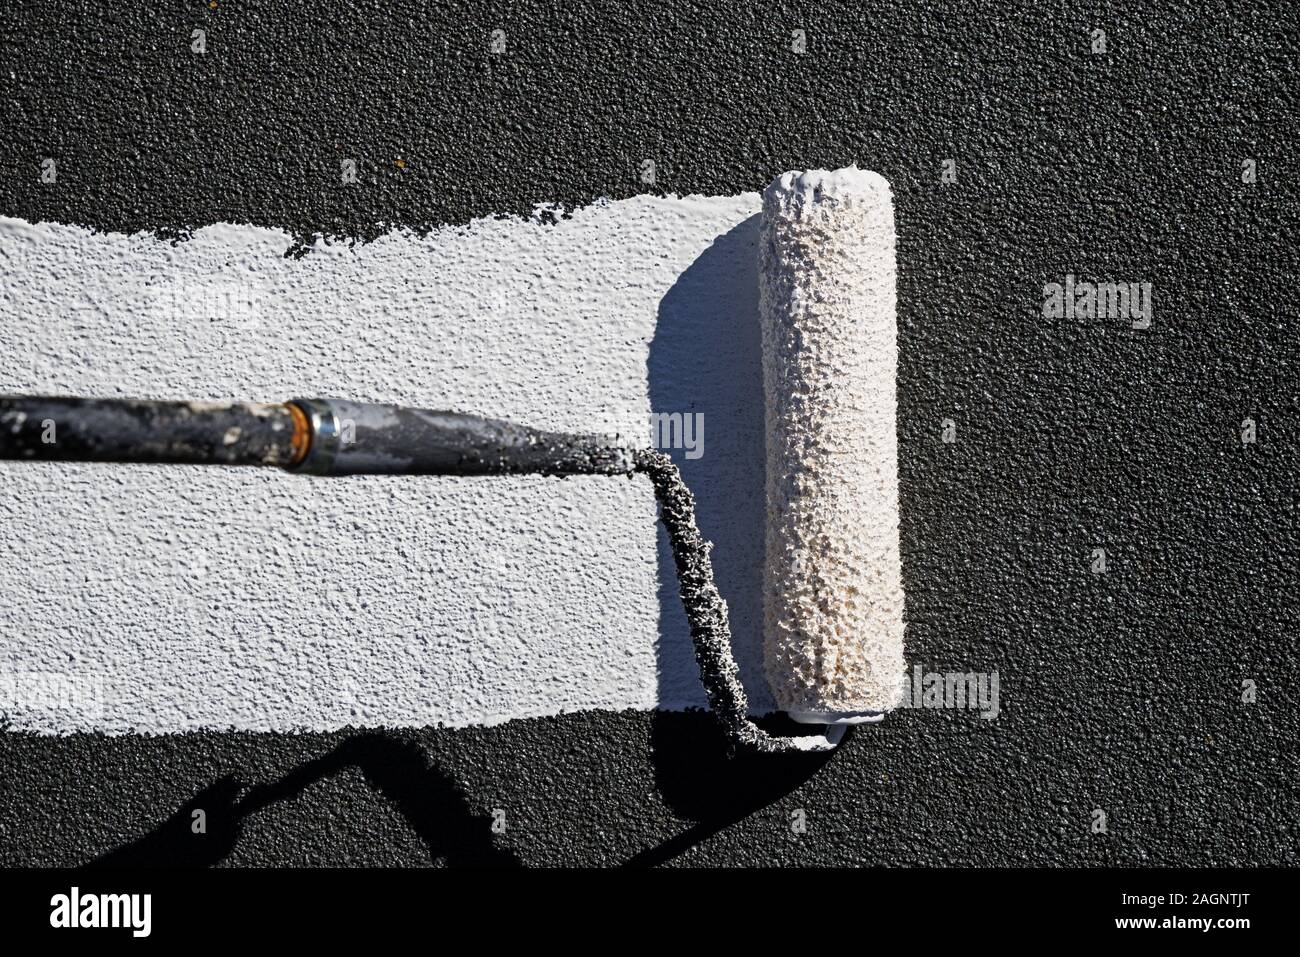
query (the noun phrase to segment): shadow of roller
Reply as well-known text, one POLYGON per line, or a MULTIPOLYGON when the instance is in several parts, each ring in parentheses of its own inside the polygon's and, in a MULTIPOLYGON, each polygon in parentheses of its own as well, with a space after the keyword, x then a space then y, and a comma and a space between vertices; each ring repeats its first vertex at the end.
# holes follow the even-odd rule
MULTIPOLYGON (((646 364, 652 412, 704 415, 703 454, 691 459, 678 449, 670 455, 695 495, 697 523, 704 537, 714 543, 713 568, 717 586, 729 606, 733 652, 745 687, 760 706, 767 701, 761 644, 765 506, 765 443, 757 247, 761 217, 756 213, 717 238, 681 275, 662 300, 646 364)), ((652 867, 670 861, 704 840, 781 799, 813 777, 835 752, 794 752, 777 755, 729 754, 729 739, 711 713, 702 711, 655 711, 651 718, 651 754, 657 790, 675 815, 696 823, 674 838, 637 854, 623 866, 652 867)), ((687 617, 683 611, 674 559, 665 533, 660 532, 658 545, 660 628, 657 655, 660 701, 670 707, 702 697, 687 617)), ((771 734, 788 738, 815 730, 773 714, 756 722, 771 734)))
MULTIPOLYGON (((837 756, 839 749, 815 752, 785 752, 774 756, 740 752, 728 757, 728 738, 708 711, 656 712, 651 721, 651 748, 656 784, 661 796, 676 815, 696 823, 659 845, 643 850, 622 865, 629 868, 652 867, 666 864, 713 836, 782 799, 813 778, 821 768, 837 756)), ((779 714, 757 719, 757 724, 773 736, 785 737, 816 732, 779 714)), ((852 738, 852 729, 848 731, 845 740, 852 738)))

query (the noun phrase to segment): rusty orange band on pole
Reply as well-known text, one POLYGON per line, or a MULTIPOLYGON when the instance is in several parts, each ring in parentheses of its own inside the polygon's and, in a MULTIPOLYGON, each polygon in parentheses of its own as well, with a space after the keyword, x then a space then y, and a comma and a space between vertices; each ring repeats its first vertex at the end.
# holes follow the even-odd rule
POLYGON ((287 407, 291 416, 293 424, 293 432, 290 442, 291 452, 290 469, 302 463, 310 450, 312 438, 312 432, 309 420, 305 413, 295 403, 286 403, 287 407))

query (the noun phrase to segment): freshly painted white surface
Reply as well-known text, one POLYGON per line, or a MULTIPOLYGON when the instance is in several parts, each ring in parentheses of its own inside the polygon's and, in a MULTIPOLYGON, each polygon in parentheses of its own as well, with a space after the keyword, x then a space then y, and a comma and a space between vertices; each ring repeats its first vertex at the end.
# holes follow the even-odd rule
MULTIPOLYGON (((574 710, 704 706, 649 483, 640 478, 359 478, 315 480, 270 470, 0 463, 0 707, 14 727, 42 731, 166 732, 205 728, 280 730, 439 724, 463 726, 574 710)), ((715 540, 719 586, 731 603, 737 656, 756 711, 772 707, 761 672, 762 416, 758 350, 756 253, 758 193, 734 197, 640 198, 585 207, 559 223, 489 218, 420 237, 398 231, 366 245, 319 244, 301 259, 284 257, 291 238, 279 231, 226 225, 204 228, 182 243, 0 219, 0 392, 263 401, 318 395, 466 410, 553 429, 616 432, 648 444, 651 410, 705 414, 704 455, 681 464, 700 501, 702 530, 715 540)))

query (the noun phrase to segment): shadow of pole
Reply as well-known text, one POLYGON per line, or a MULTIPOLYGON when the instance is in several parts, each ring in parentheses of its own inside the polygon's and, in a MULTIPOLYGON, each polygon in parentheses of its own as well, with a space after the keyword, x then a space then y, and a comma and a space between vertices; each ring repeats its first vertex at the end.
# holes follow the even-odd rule
POLYGON ((433 860, 442 859, 450 866, 518 866, 516 855, 493 844, 488 818, 474 815, 456 781, 432 764, 420 745, 373 731, 347 738, 329 752, 298 767, 280 779, 245 788, 235 777, 223 777, 196 795, 155 830, 90 862, 87 867, 207 867, 220 863, 237 846, 244 818, 279 803, 294 799, 309 786, 352 766, 359 769, 370 786, 391 801, 426 845, 433 860), (205 813, 206 832, 195 834, 192 829, 196 810, 205 813))

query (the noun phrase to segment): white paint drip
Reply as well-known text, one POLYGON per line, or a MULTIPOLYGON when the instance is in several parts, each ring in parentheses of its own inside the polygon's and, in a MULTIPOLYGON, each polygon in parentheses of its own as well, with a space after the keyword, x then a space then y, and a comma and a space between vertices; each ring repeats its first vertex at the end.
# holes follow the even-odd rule
MULTIPOLYGON (((0 707, 14 727, 39 731, 173 732, 197 729, 326 730, 345 726, 470 725, 584 709, 704 706, 649 483, 621 478, 362 478, 319 480, 247 469, 0 463, 0 571, 6 584, 0 615, 0 707)), ((772 708, 761 673, 762 417, 757 370, 756 192, 734 197, 640 198, 594 204, 557 223, 488 219, 419 236, 397 231, 366 245, 318 243, 304 259, 284 258, 292 238, 277 230, 222 224, 201 229, 183 243, 0 218, 0 259, 7 277, 0 302, 0 392, 177 399, 273 401, 319 395, 463 410, 558 430, 617 432, 644 446, 650 410, 703 413, 710 429, 703 458, 683 464, 701 505, 701 529, 716 541, 720 585, 731 604, 737 656, 756 711, 772 708)))

